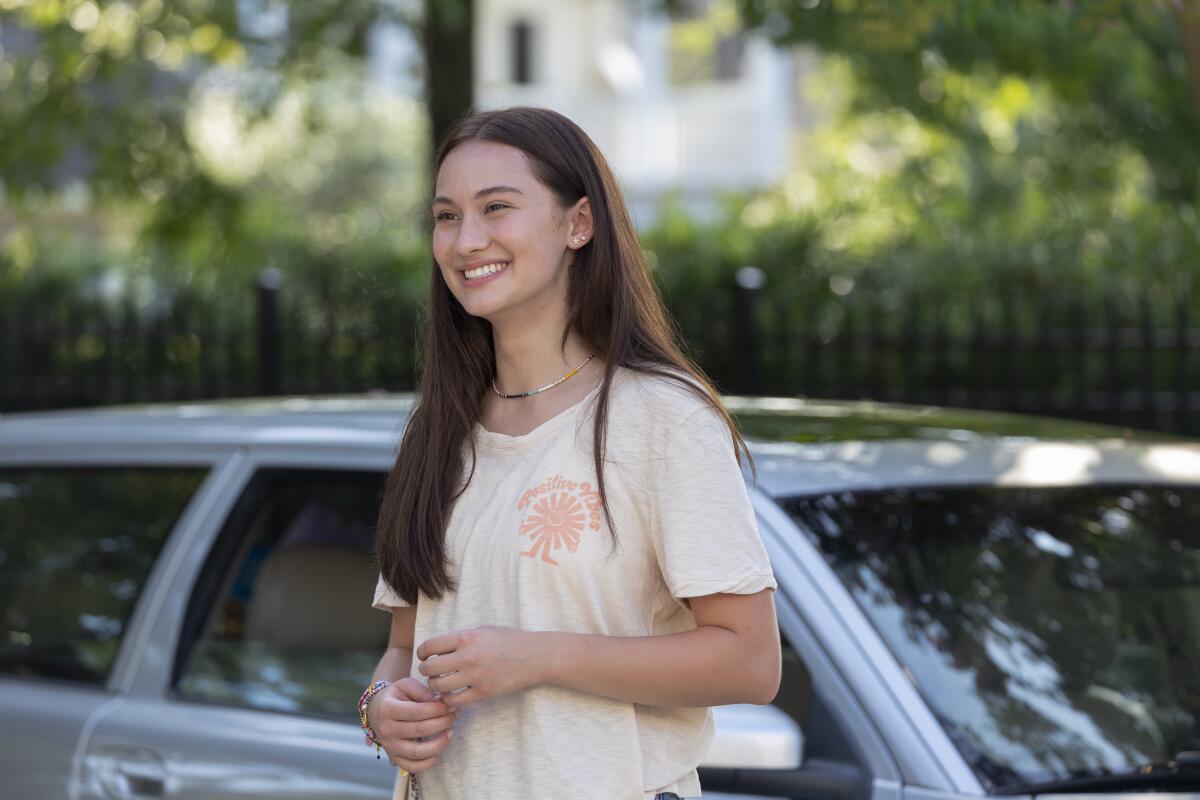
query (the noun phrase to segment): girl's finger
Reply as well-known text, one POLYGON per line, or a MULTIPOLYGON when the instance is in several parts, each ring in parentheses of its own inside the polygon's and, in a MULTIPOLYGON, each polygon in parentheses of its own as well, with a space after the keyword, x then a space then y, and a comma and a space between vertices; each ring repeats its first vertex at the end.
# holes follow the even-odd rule
POLYGON ((434 694, 422 681, 410 676, 403 679, 393 684, 391 688, 395 688, 397 696, 402 699, 420 702, 426 702, 435 700, 434 694))
POLYGON ((389 744, 393 741, 411 739, 438 734, 442 731, 449 728, 457 717, 457 709, 450 713, 435 717, 411 721, 397 720, 387 720, 379 725, 376 729, 376 733, 385 744, 389 744))
POLYGON ((462 660, 457 653, 434 656, 421 662, 418 666, 418 671, 425 676, 433 677, 457 671, 462 660))
POLYGON ((408 739, 425 738, 434 736, 450 728, 457 717, 456 712, 440 717, 413 723, 405 723, 397 725, 392 731, 392 737, 402 739, 408 739))
POLYGON ((470 685, 469 681, 465 673, 459 672, 429 679, 429 686, 433 689, 441 694, 442 698, 441 702, 445 703, 449 707, 453 706, 451 693, 470 685))
POLYGON ((477 689, 468 686, 465 690, 452 694, 445 694, 445 699, 455 710, 467 706, 485 699, 484 693, 477 689))
POLYGON ((441 700, 426 702, 420 702, 398 699, 393 703, 389 704, 385 709, 381 709, 382 715, 389 719, 407 722, 415 722, 442 716, 452 711, 451 707, 441 700))
POLYGON ((408 740, 402 740, 392 743, 397 760, 403 759, 414 763, 432 758, 439 754, 447 745, 453 734, 452 730, 446 730, 424 741, 408 740))

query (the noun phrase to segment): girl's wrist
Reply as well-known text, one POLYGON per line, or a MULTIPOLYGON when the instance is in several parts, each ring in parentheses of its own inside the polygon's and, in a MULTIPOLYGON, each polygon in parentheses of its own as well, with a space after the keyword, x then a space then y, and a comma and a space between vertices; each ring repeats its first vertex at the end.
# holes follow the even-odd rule
POLYGON ((559 678, 563 673, 563 661, 566 649, 565 644, 566 634, 553 631, 532 632, 532 650, 536 667, 533 685, 559 685, 559 678))
POLYGON ((384 690, 378 692, 368 700, 365 710, 368 725, 373 733, 376 721, 374 717, 374 711, 372 707, 375 700, 377 700, 384 690))

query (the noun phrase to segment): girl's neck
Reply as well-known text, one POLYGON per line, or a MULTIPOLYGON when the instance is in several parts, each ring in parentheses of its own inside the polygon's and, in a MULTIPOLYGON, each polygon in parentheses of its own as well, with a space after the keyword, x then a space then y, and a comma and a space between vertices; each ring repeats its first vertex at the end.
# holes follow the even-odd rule
POLYGON ((561 325, 555 326, 531 326, 520 330, 492 328, 496 359, 496 384, 500 391, 510 394, 529 391, 555 382, 585 361, 591 351, 573 331, 562 346, 561 325))

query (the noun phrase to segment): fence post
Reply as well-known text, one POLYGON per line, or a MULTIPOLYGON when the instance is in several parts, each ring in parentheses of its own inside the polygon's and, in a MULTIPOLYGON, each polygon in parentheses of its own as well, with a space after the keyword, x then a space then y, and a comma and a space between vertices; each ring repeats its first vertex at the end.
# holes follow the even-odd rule
POLYGON ((900 363, 909 365, 907 370, 902 369, 903 378, 903 393, 900 397, 900 403, 924 403, 928 400, 924 395, 924 388, 927 384, 928 375, 926 371, 922 338, 922 300, 917 300, 910 297, 907 304, 907 312, 903 331, 900 337, 900 363))
POLYGON ((1079 298, 1073 298, 1068 305, 1071 325, 1074 383, 1074 414, 1081 418, 1087 417, 1089 410, 1088 402, 1089 372, 1089 353, 1087 347, 1088 330, 1087 328, 1088 320, 1084 306, 1079 298))
POLYGON ((737 270, 735 277, 734 325, 736 349, 734 359, 737 365, 735 372, 736 390, 740 394, 754 395, 760 392, 759 359, 759 345, 761 338, 759 334, 756 310, 758 294, 765 282, 765 275, 759 267, 746 265, 737 270))
POLYGON ((1003 377, 1001 384, 998 406, 1001 410, 1010 411, 1018 407, 1021 390, 1024 386, 1020 365, 1024 360, 1024 345, 1018 336, 1017 310, 1021 301, 1015 286, 1009 282, 1003 292, 1000 306, 1001 316, 1001 332, 999 340, 1000 351, 1002 355, 1000 371, 1003 377))
POLYGON ((264 396, 280 395, 281 379, 281 338, 278 294, 282 279, 282 272, 273 266, 265 269, 259 274, 257 282, 258 298, 258 318, 259 393, 264 396))
POLYGON ((951 369, 949 347, 949 308, 940 288, 933 296, 933 328, 934 388, 936 405, 949 406, 951 375, 951 369))
POLYGON ((15 328, 9 324, 8 310, 5 304, 0 303, 0 413, 18 408, 9 405, 13 399, 13 392, 11 388, 15 383, 15 370, 10 366, 9 348, 15 337, 15 328))
POLYGON ((1115 289, 1110 288, 1106 291, 1104 305, 1105 330, 1104 344, 1105 362, 1104 411, 1108 416, 1105 420, 1110 422, 1119 418, 1125 408, 1122 378, 1121 338, 1122 322, 1119 312, 1115 289))
POLYGON ((1176 427, 1177 432, 1186 435, 1193 435, 1193 423, 1191 411, 1189 375, 1189 326, 1187 301, 1181 297, 1176 303, 1176 374, 1177 378, 1176 403, 1178 417, 1176 427))
POLYGON ((1141 334, 1140 340, 1141 350, 1140 358, 1142 367, 1141 376, 1143 405, 1147 421, 1143 425, 1157 429, 1160 424, 1158 403, 1156 363, 1157 359, 1154 317, 1150 295, 1146 289, 1142 288, 1138 300, 1141 334))

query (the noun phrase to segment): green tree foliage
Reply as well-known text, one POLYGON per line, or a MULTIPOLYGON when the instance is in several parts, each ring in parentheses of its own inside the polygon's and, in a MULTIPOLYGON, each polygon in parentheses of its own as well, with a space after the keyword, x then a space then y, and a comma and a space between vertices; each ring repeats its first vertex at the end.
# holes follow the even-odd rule
POLYGON ((738 0, 746 24, 766 31, 779 43, 807 43, 849 59, 860 85, 858 109, 897 106, 959 138, 985 138, 989 134, 958 98, 941 90, 936 71, 995 77, 1017 75, 1048 86, 1083 134, 1100 141, 1122 141, 1138 151, 1150 166, 1157 192, 1166 200, 1194 202, 1200 186, 1200 58, 1200 1, 1183 0, 820 0, 738 0))
MULTIPOLYGON (((859 287, 883 291, 883 312, 924 296, 955 300, 946 313, 964 320, 998 288, 1031 291, 1051 300, 1068 294, 1098 311, 1111 291, 1130 314, 1143 290, 1170 300, 1200 292, 1195 254, 1200 251, 1200 149, 1200 105, 1193 96, 1196 19, 1182 0, 1076 3, 1041 0, 807 0, 796 2, 737 0, 745 22, 768 32, 780 43, 808 45, 819 54, 804 83, 804 100, 820 123, 798 141, 799 167, 774 190, 732 206, 724 225, 747 229, 751 243, 801 237, 789 254, 736 250, 744 236, 730 236, 706 261, 719 261, 726 284, 744 255, 767 271, 772 296, 793 289, 806 305, 823 296, 835 306, 859 287)), ((652 249, 678 251, 684 243, 653 234, 652 249)), ((1016 309, 1017 325, 1033 324, 1039 311, 1022 305, 1016 309)), ((834 312, 806 325, 835 331, 838 315, 834 312)), ((659 258, 669 273, 672 259, 659 258)))
MULTIPOLYGON (((294 295, 304 294, 331 307, 352 294, 407 293, 424 280, 410 274, 419 242, 428 135, 424 105, 371 83, 364 56, 368 31, 381 25, 417 26, 392 3, 375 0, 316 0, 312 2, 209 0, 0 0, 0 288, 70 283, 78 293, 116 296, 140 281, 161 287, 198 284, 200 288, 235 285, 234 297, 250 296, 250 278, 267 265, 284 269, 294 295)), ((150 304, 156 291, 139 293, 150 304)))
POLYGON ((0 177, 10 207, 59 188, 70 179, 81 178, 93 195, 106 198, 141 198, 153 204, 153 214, 146 227, 159 239, 176 240, 196 232, 227 233, 242 210, 240 191, 215 179, 201 164, 187 131, 188 102, 194 82, 215 68, 236 69, 254 77, 240 97, 241 111, 264 118, 296 83, 315 80, 334 61, 331 54, 357 56, 363 53, 365 33, 389 8, 373 0, 321 0, 287 4, 266 2, 241 4, 255 17, 256 25, 239 19, 235 0, 109 0, 0 0, 0 25, 6 49, 0 52, 0 177))

